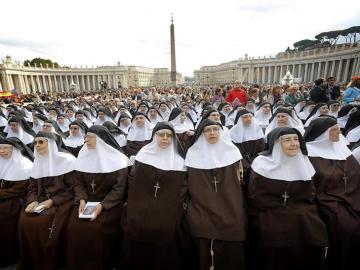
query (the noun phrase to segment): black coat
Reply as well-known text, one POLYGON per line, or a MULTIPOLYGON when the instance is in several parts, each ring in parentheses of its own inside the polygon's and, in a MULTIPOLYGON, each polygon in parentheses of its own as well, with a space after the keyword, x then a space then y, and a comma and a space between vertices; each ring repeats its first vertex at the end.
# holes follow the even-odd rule
POLYGON ((315 87, 311 89, 310 94, 310 100, 315 102, 316 103, 327 103, 329 100, 329 98, 327 94, 327 91, 319 86, 313 86, 315 87))

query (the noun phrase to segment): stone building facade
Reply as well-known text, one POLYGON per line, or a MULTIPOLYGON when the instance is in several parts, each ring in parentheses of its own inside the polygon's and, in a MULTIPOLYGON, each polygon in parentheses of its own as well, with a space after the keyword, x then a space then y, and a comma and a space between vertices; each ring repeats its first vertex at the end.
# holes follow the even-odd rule
POLYGON ((351 76, 360 74, 360 44, 343 44, 325 48, 288 53, 280 53, 275 57, 269 57, 257 58, 246 56, 238 60, 214 66, 204 66, 199 69, 194 71, 195 80, 201 85, 232 83, 236 79, 249 83, 272 84, 280 83, 288 69, 293 76, 303 83, 313 82, 316 78, 334 76, 339 82, 346 82, 350 80, 351 76))
MULTIPOLYGON (((139 66, 127 66, 123 65, 113 66, 91 67, 62 67, 58 68, 37 66, 38 67, 24 66, 19 62, 15 62, 8 56, 0 65, 0 92, 11 91, 16 88, 17 92, 25 94, 35 92, 47 93, 69 91, 73 89, 91 91, 99 89, 99 83, 103 81, 107 82, 107 88, 150 87, 150 86, 163 87, 171 87, 170 72, 168 68, 151 68, 139 66)), ((177 84, 183 83, 183 77, 178 72, 177 77, 177 84)))

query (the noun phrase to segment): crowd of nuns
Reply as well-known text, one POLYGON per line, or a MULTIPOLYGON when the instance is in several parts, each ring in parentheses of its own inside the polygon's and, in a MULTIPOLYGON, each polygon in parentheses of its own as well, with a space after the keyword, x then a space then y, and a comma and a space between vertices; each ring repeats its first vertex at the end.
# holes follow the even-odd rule
POLYGON ((156 102, 144 100, 131 108, 126 100, 110 103, 108 99, 89 95, 82 98, 24 105, 12 104, 0 108, 0 266, 12 269, 100 269, 196 269, 200 270, 265 269, 283 270, 326 269, 360 269, 360 231, 360 107, 355 104, 341 106, 341 102, 319 103, 303 100, 293 107, 280 99, 273 104, 267 102, 256 104, 251 99, 237 107, 225 102, 216 107, 200 99, 186 103, 179 95, 173 99, 156 102), (93 201, 88 218, 79 218, 93 201))

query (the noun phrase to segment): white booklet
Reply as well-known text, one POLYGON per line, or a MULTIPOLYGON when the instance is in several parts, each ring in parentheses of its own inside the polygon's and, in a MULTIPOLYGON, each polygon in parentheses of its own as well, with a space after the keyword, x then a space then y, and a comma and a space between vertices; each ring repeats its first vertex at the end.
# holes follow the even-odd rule
POLYGON ((87 202, 83 211, 79 214, 79 218, 88 219, 90 219, 94 217, 93 210, 94 212, 95 208, 100 202, 87 202))
POLYGON ((34 210, 33 212, 36 213, 41 213, 44 209, 45 211, 45 205, 41 204, 39 204, 34 210))

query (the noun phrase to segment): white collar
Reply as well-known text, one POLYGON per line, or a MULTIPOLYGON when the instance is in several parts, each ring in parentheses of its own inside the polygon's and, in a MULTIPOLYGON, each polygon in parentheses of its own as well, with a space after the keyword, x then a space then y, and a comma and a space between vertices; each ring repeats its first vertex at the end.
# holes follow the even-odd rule
POLYGON ((170 121, 170 122, 173 126, 176 133, 178 134, 186 132, 193 129, 193 126, 191 120, 186 116, 186 120, 182 124, 180 121, 180 113, 176 118, 170 121), (190 123, 191 122, 191 125, 190 123))
POLYGON ((278 139, 274 144, 274 146, 271 154, 267 155, 260 155, 255 158, 251 166, 252 170, 257 173, 267 178, 278 180, 292 181, 301 180, 310 180, 315 173, 315 171, 311 163, 306 155, 302 154, 300 148, 297 155, 293 157, 289 157, 282 152, 280 141, 278 139))
POLYGON ((347 133, 346 137, 347 141, 351 143, 356 142, 358 142, 360 139, 360 125, 357 127, 352 129, 347 133))
POLYGON ((122 153, 108 144, 98 136, 96 134, 96 145, 95 149, 88 149, 86 144, 82 147, 78 155, 78 157, 75 163, 75 170, 77 171, 89 173, 108 173, 123 169, 129 166, 130 162, 128 158, 122 153))
POLYGON ((162 170, 181 171, 186 171, 185 161, 178 153, 175 147, 174 141, 172 141, 171 145, 165 149, 160 148, 157 143, 154 138, 153 141, 142 148, 138 153, 134 159, 142 163, 147 164, 162 170))
POLYGON ((8 121, 7 121, 5 117, 4 119, 4 117, 0 115, 0 127, 4 127, 8 125, 8 121))
POLYGON ((17 181, 26 180, 30 178, 30 175, 33 164, 30 160, 22 155, 20 150, 14 147, 13 146, 13 151, 11 157, 8 159, 4 159, 0 157, 0 179, 3 179, 7 181, 17 181))
MULTIPOLYGON (((15 137, 22 141, 23 143, 27 145, 32 143, 34 139, 34 137, 23 130, 23 129, 19 123, 18 126, 18 132, 16 133, 14 133, 10 127, 8 127, 7 132, 8 132, 7 137, 7 138, 11 137, 15 137)), ((6 132, 5 129, 4 132, 6 132)))
POLYGON ((238 120, 237 124, 234 125, 230 130, 231 138, 234 143, 240 143, 252 140, 257 140, 265 137, 261 127, 256 124, 254 117, 250 126, 245 126, 242 121, 241 116, 238 120))
MULTIPOLYGON (((292 116, 288 115, 288 117, 289 121, 287 126, 290 127, 295 128, 303 135, 305 132, 304 128, 301 126, 299 122, 294 119, 293 118, 292 116)), ((268 126, 265 131, 265 137, 274 129, 278 127, 277 120, 275 116, 268 126)))
POLYGON ((256 117, 254 117, 256 121, 260 126, 264 128, 268 126, 269 125, 269 121, 272 116, 271 112, 268 114, 264 113, 262 110, 262 108, 260 108, 260 109, 256 111, 255 116, 256 117))
POLYGON ((76 148, 83 145, 84 143, 84 134, 81 128, 79 128, 79 132, 80 132, 78 136, 73 136, 71 131, 70 130, 70 135, 66 138, 65 143, 65 145, 69 147, 76 148))
POLYGON ((346 160, 352 153, 347 146, 347 141, 341 133, 339 142, 331 142, 329 139, 329 134, 331 127, 323 133, 313 141, 306 143, 308 151, 308 155, 314 157, 321 157, 325 159, 338 160, 346 160))
POLYGON ((207 142, 203 134, 201 134, 197 141, 188 149, 185 161, 185 165, 189 167, 200 169, 211 169, 224 167, 232 164, 242 159, 241 154, 239 150, 231 141, 228 136, 224 136, 224 132, 220 132, 219 136, 219 141, 215 144, 211 144, 207 142))
POLYGON ((31 177, 37 179, 45 177, 52 177, 66 174, 74 170, 74 162, 76 159, 73 155, 63 152, 59 152, 56 143, 53 139, 46 138, 48 141, 48 153, 43 155, 39 155, 35 148, 34 154, 35 158, 33 168, 31 173, 31 177))
POLYGON ((127 140, 132 141, 146 141, 151 139, 152 135, 152 131, 153 127, 151 123, 145 118, 144 123, 145 124, 141 127, 139 127, 135 124, 137 123, 132 124, 128 132, 127 140))

